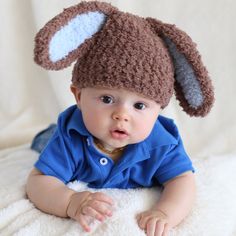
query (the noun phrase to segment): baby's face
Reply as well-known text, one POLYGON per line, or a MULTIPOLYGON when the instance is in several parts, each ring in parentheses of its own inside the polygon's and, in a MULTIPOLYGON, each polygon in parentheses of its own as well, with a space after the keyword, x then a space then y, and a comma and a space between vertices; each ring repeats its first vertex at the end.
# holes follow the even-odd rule
POLYGON ((78 88, 72 87, 71 89, 75 96, 78 105, 82 112, 83 120, 88 131, 102 143, 107 150, 112 150, 116 148, 143 141, 150 133, 161 109, 159 104, 151 100, 134 93, 124 90, 119 90, 95 88, 86 88, 79 90, 78 88))

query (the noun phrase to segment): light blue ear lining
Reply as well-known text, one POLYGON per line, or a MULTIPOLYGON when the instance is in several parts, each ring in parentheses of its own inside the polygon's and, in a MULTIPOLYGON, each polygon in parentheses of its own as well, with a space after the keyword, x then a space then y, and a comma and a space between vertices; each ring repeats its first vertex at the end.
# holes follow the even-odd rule
POLYGON ((202 105, 204 101, 203 95, 201 89, 199 82, 194 72, 192 67, 183 54, 180 53, 173 42, 168 38, 167 37, 163 37, 164 42, 165 42, 168 47, 170 54, 172 57, 174 65, 175 71, 175 76, 177 81, 180 85, 182 89, 184 96, 188 103, 192 108, 196 109, 202 105))
POLYGON ((57 32, 55 34, 52 38, 49 44, 49 57, 52 62, 56 62, 64 58, 71 52, 76 49, 87 39, 91 38, 94 34, 100 30, 103 25, 105 21, 107 16, 101 12, 95 11, 97 12, 91 12, 85 13, 78 15, 74 18, 69 21, 68 24, 63 27, 57 32))

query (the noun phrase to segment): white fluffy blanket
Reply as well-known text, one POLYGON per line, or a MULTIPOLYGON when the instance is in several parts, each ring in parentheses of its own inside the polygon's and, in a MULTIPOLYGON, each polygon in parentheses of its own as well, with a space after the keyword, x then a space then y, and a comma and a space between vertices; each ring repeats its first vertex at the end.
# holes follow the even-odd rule
MULTIPOLYGON (((94 222, 93 231, 88 234, 83 233, 78 223, 70 219, 63 219, 53 216, 45 214, 35 208, 31 202, 26 198, 24 189, 27 176, 38 155, 29 149, 27 145, 16 149, 11 149, 0 152, 0 235, 15 235, 19 236, 36 235, 83 235, 124 236, 128 235, 145 236, 144 232, 138 228, 135 219, 136 214, 149 208, 155 203, 159 195, 159 189, 155 188, 149 189, 123 190, 113 189, 102 190, 111 196, 116 202, 116 209, 113 216, 102 223, 94 222)), ((236 190, 235 186, 236 174, 236 155, 213 156, 206 158, 192 159, 197 170, 196 174, 198 189, 197 199, 191 213, 182 224, 172 230, 171 235, 178 236, 236 236, 236 190)), ((87 189, 86 185, 76 182, 68 184, 76 190, 87 189)))

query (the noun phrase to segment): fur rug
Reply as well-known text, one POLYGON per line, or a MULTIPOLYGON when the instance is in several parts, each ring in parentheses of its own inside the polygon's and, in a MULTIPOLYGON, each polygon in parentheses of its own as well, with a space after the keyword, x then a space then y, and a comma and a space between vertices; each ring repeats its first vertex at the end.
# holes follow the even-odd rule
MULTIPOLYGON (((37 158, 37 154, 29 149, 27 145, 18 148, 6 150, 0 152, 0 236, 15 235, 19 236, 36 235, 44 236, 63 235, 116 236, 128 236, 132 235, 141 236, 145 235, 144 231, 140 230, 135 220, 136 214, 149 208, 156 202, 160 194, 160 190, 156 188, 146 189, 124 190, 112 189, 100 190, 110 195, 116 201, 116 209, 112 217, 106 220, 104 223, 94 222, 92 232, 88 233, 83 233, 78 223, 70 219, 63 219, 50 215, 45 214, 35 208, 31 202, 26 198, 24 190, 27 176, 37 158)), ((198 190, 198 195, 191 214, 178 226, 171 231, 171 236, 236 236, 236 188, 235 184, 236 178, 236 155, 229 155, 193 158, 194 165, 196 168, 196 175, 198 190)), ((74 182, 69 184, 69 187, 78 191, 88 189, 86 185, 82 183, 74 182)), ((93 188, 89 191, 95 191, 93 188)))

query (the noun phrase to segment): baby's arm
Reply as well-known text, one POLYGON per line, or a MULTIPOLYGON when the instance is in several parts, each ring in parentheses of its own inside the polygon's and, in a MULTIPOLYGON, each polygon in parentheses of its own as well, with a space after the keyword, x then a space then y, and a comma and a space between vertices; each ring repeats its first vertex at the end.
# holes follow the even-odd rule
POLYGON ((163 192, 159 200, 153 209, 139 214, 137 218, 140 228, 145 229, 148 236, 157 235, 166 235, 170 228, 172 228, 177 225, 187 216, 191 209, 195 196, 196 189, 194 175, 192 172, 187 172, 165 183, 163 192))
POLYGON ((113 202, 111 198, 106 195, 102 193, 92 193, 88 191, 80 192, 76 192, 70 189, 62 182, 58 179, 54 177, 45 175, 36 169, 33 169, 30 174, 26 186, 26 191, 29 198, 35 205, 39 209, 47 213, 62 217, 70 217, 78 221, 85 231, 89 231, 89 221, 91 218, 95 218, 98 220, 103 221, 107 216, 111 216, 112 212, 112 207, 113 202))

